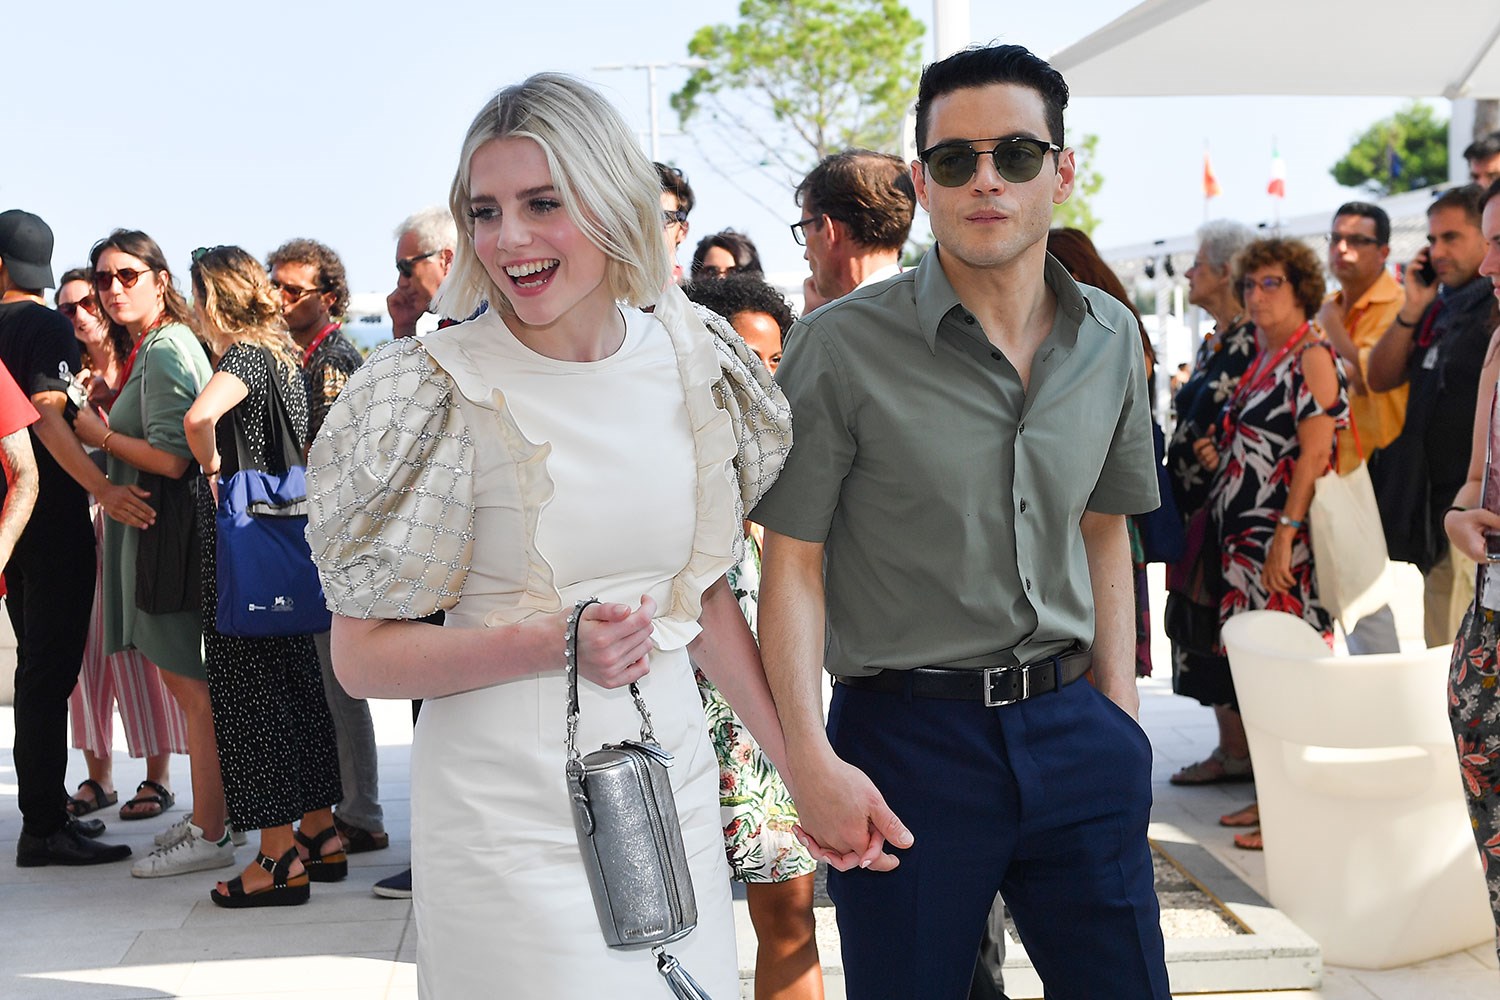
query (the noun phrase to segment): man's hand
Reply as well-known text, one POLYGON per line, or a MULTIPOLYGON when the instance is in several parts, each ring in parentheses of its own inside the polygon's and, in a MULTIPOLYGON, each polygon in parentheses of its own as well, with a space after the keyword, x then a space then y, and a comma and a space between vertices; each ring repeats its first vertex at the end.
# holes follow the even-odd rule
POLYGON ((143 499, 150 496, 149 492, 136 485, 111 484, 99 490, 96 498, 107 515, 125 525, 142 529, 150 527, 154 523, 156 516, 154 509, 143 499))
POLYGON ((884 851, 885 843, 904 849, 912 846, 915 838, 889 807, 880 793, 864 772, 828 752, 816 760, 801 759, 792 766, 797 781, 794 795, 799 816, 796 834, 815 859, 824 861, 842 872, 861 867, 876 871, 890 871, 899 865, 899 858, 884 851))
POLYGON ((399 286, 388 295, 386 300, 388 312, 391 318, 395 337, 400 338, 413 335, 417 321, 427 311, 428 303, 419 303, 415 301, 411 289, 403 290, 399 286))
POLYGON ((1419 317, 1436 298, 1438 289, 1436 280, 1431 285, 1423 282, 1418 272, 1430 261, 1430 247, 1423 247, 1403 271, 1403 288, 1407 299, 1400 313, 1404 319, 1419 317))

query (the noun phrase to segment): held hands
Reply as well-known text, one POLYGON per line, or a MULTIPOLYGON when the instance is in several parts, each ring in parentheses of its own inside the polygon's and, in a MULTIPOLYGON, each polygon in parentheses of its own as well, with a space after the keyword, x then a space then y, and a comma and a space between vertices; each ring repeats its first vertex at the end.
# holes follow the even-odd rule
POLYGON ((657 609, 656 601, 643 594, 640 606, 633 611, 628 605, 611 603, 594 604, 585 609, 579 622, 577 650, 578 670, 581 676, 607 689, 619 688, 638 681, 649 672, 649 654, 652 643, 652 619, 657 609))
POLYGON ((1487 553, 1486 534, 1500 533, 1500 515, 1481 508, 1467 510, 1451 510, 1444 516, 1443 525, 1451 544, 1468 558, 1483 565, 1491 562, 1487 553))
POLYGON ((800 821, 794 829, 795 834, 815 860, 823 861, 843 872, 859 867, 877 871, 890 871, 899 865, 899 858, 884 851, 885 843, 904 849, 913 845, 914 837, 889 807, 868 777, 859 769, 846 763, 829 751, 823 761, 793 768, 798 777, 794 794, 800 821))
POLYGON ((1201 465, 1209 472, 1216 472, 1221 458, 1212 438, 1204 437, 1194 441, 1193 446, 1194 453, 1201 465))

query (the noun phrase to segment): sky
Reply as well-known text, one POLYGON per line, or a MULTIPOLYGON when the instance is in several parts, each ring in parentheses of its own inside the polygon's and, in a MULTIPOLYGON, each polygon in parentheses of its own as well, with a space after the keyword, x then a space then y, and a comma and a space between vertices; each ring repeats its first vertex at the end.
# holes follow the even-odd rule
MULTIPOLYGON (((43 216, 56 232, 55 271, 86 263, 89 245, 115 227, 142 228, 156 237, 183 278, 192 248, 234 242, 260 257, 286 239, 305 235, 327 243, 342 254, 354 292, 386 292, 395 284, 393 228, 411 211, 446 201, 464 131, 481 105, 497 89, 541 70, 567 71, 595 83, 643 130, 649 117, 645 73, 596 70, 607 63, 683 60, 690 36, 702 25, 736 21, 736 0, 555 0, 542 6, 464 0, 268 3, 244 7, 163 0, 149 5, 77 5, 65 21, 44 4, 14 4, 0 14, 7 45, 5 97, 0 98, 0 209, 23 208, 43 216)), ((1068 140, 1098 134, 1097 244, 1105 248, 1182 235, 1202 222, 1202 156, 1207 145, 1225 195, 1213 201, 1214 214, 1255 223, 1274 211, 1266 193, 1273 141, 1287 162, 1285 217, 1329 210, 1355 193, 1337 186, 1327 172, 1359 131, 1406 103, 1398 98, 1213 98, 1079 98, 1067 113, 1068 140)), ((662 138, 662 155, 687 173, 698 199, 683 265, 698 237, 729 226, 751 235, 769 272, 806 273, 786 226, 799 218, 787 178, 744 166, 709 143, 681 136, 662 138)), ((973 40, 1015 42, 1048 56, 1130 9, 1129 0, 1074 0, 1066 5, 980 0, 970 10, 973 40)), ((1226 72, 1242 75, 1251 90, 1257 74, 1275 72, 1275 53, 1235 53, 1232 38, 1203 40, 1224 48, 1226 72)), ((1355 26, 1328 51, 1352 59, 1361 51, 1384 51, 1378 25, 1355 26)), ((686 70, 662 70, 659 100, 664 128, 677 126, 666 97, 685 80, 686 70)), ((912 13, 930 23, 931 2, 915 0, 912 13)), ((1170 53, 1162 53, 1162 73, 1170 74, 1170 53)))

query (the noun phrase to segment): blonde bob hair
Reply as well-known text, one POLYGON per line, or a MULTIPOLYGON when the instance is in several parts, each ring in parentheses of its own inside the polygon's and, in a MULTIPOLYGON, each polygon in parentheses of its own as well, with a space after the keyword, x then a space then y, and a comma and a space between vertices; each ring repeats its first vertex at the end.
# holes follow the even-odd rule
POLYGON ((283 318, 279 293, 271 286, 266 271, 254 257, 238 246, 219 246, 196 254, 190 271, 193 294, 204 322, 203 334, 217 355, 223 355, 235 342, 268 348, 278 360, 296 370, 300 367, 296 346, 289 334, 283 318))
POLYGON ((595 90, 570 76, 543 72, 499 92, 478 112, 466 135, 450 196, 450 208, 459 232, 454 263, 437 296, 437 311, 455 319, 470 316, 486 301, 508 314, 512 311, 504 292, 494 283, 476 254, 471 206, 470 163, 478 148, 500 138, 526 138, 535 141, 545 154, 552 180, 564 209, 587 238, 607 256, 606 280, 614 298, 637 308, 654 304, 671 278, 671 270, 662 236, 662 214, 658 174, 620 114, 595 90))

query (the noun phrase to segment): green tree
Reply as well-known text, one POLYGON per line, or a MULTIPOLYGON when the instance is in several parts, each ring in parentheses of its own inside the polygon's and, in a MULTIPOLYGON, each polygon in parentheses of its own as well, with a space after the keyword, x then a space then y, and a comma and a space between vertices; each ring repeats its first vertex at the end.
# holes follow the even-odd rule
POLYGON ((1354 139, 1350 150, 1329 171, 1339 184, 1349 187, 1362 187, 1379 196, 1417 189, 1445 182, 1448 177, 1447 121, 1439 117, 1433 107, 1416 101, 1389 117, 1376 122, 1354 139))
POLYGON ((921 63, 921 40, 925 29, 901 0, 741 0, 737 24, 704 26, 689 40, 689 53, 707 64, 695 70, 671 100, 684 128, 704 119, 728 133, 724 148, 734 151, 754 149, 753 155, 740 152, 741 159, 759 166, 778 164, 799 178, 822 157, 852 146, 899 152, 903 118, 914 100, 921 63))
POLYGON ((1068 200, 1054 209, 1052 226, 1056 228, 1076 228, 1092 236, 1100 221, 1093 211, 1090 200, 1103 186, 1103 177, 1094 167, 1098 136, 1094 134, 1086 134, 1080 143, 1074 146, 1077 166, 1073 191, 1068 200))

